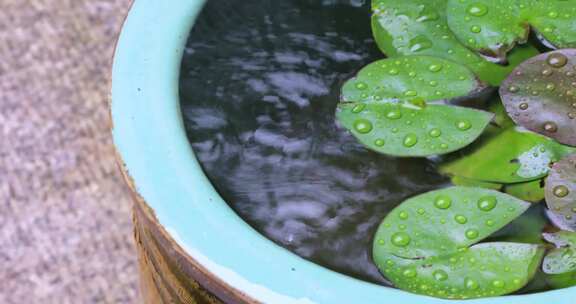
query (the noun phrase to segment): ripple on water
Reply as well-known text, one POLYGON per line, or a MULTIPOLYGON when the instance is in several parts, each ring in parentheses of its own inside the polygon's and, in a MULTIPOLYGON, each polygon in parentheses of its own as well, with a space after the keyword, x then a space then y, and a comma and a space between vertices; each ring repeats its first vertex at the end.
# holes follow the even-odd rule
POLYGON ((183 62, 181 84, 182 107, 189 139, 205 171, 219 192, 235 211, 250 224, 272 240, 306 258, 325 266, 353 276, 383 284, 387 284, 370 260, 370 251, 373 234, 384 215, 406 198, 442 186, 446 181, 437 175, 434 163, 423 159, 408 159, 394 160, 366 150, 349 134, 334 124, 334 114, 341 84, 362 66, 382 57, 371 38, 368 2, 348 0, 301 0, 283 1, 261 0, 210 0, 191 35, 183 62))

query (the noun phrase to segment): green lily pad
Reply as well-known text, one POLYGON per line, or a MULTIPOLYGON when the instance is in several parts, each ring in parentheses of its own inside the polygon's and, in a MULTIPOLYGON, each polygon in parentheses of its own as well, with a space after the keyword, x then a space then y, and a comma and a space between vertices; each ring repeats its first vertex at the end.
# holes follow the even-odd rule
POLYGON ((522 183, 508 184, 504 186, 504 192, 508 194, 523 200, 534 203, 541 202, 545 198, 543 182, 540 178, 537 180, 522 183))
POLYGON ((546 180, 545 196, 547 205, 552 213, 556 216, 553 222, 565 229, 576 230, 576 154, 571 154, 553 165, 549 175, 546 180))
POLYGON ((476 187, 495 190, 499 190, 502 189, 503 185, 501 184, 482 181, 467 178, 459 176, 453 176, 451 179, 452 184, 456 186, 476 187))
POLYGON ((462 65, 439 58, 424 56, 408 56, 404 57, 379 60, 365 67, 353 78, 344 84, 336 118, 346 128, 362 143, 372 150, 389 155, 414 157, 444 154, 460 149, 475 140, 489 123, 493 115, 484 111, 442 104, 427 104, 428 101, 441 101, 474 94, 483 88, 472 72, 462 65))
POLYGON ((543 238, 547 241, 554 244, 556 248, 550 251, 544 258, 542 267, 544 272, 550 274, 562 274, 576 271, 576 232, 561 231, 556 233, 544 233, 543 238))
POLYGON ((440 172, 452 176, 460 176, 472 179, 497 183, 521 183, 540 179, 548 174, 550 164, 560 159, 573 151, 573 148, 561 145, 549 138, 528 131, 511 128, 502 131, 494 131, 488 132, 468 148, 462 151, 459 157, 440 165, 440 172))
MULTIPOLYGON (((542 238, 542 234, 549 226, 549 222, 543 214, 545 208, 543 204, 541 205, 533 205, 524 213, 504 227, 488 237, 484 242, 509 242, 535 244, 539 244, 544 246, 547 244, 542 238)), ((521 294, 539 292, 549 289, 549 285, 546 280, 550 275, 544 274, 542 270, 538 269, 532 279, 520 291, 521 294)))
POLYGON ((499 230, 487 238, 486 242, 510 242, 536 244, 546 244, 542 238, 542 234, 548 226, 548 221, 544 215, 543 217, 543 210, 546 208, 542 205, 535 205, 531 207, 524 213, 515 219, 503 228, 499 230))
POLYGON ((492 118, 492 114, 487 112, 455 106, 434 104, 419 108, 413 106, 394 103, 371 103, 340 103, 336 115, 339 122, 346 128, 363 144, 370 149, 380 153, 397 156, 416 157, 444 154, 460 149, 469 144, 479 136, 492 118))
POLYGON ((499 89, 507 111, 517 124, 533 131, 555 139, 560 142, 567 145, 576 146, 576 95, 576 49, 565 49, 536 56, 517 67, 499 89))
POLYGON ((547 275, 546 278, 547 283, 549 288, 558 289, 560 289, 575 286, 576 284, 576 272, 568 272, 570 273, 566 273, 557 275, 547 275))
POLYGON ((509 117, 503 104, 500 98, 496 98, 490 102, 488 109, 491 112, 495 114, 493 121, 493 125, 494 124, 501 129, 506 129, 515 126, 514 121, 509 117))
POLYGON ((379 60, 368 65, 359 71, 357 75, 345 83, 342 88, 341 101, 358 102, 409 102, 420 106, 427 101, 442 100, 448 100, 458 97, 472 95, 485 88, 470 70, 464 66, 441 58, 426 56, 406 56, 404 57, 379 60))
POLYGON ((514 66, 537 54, 537 50, 530 46, 518 48, 509 55, 509 65, 505 66, 489 62, 474 52, 465 47, 448 28, 446 13, 447 0, 411 0, 407 1, 389 0, 372 0, 372 28, 375 39, 379 47, 387 56, 392 57, 407 55, 428 55, 448 59, 465 65, 477 74, 480 79, 495 86, 500 84, 512 70, 514 66))
POLYGON ((450 28, 463 44, 470 48, 486 55, 498 58, 505 58, 507 52, 513 48, 518 43, 526 43, 531 25, 547 44, 557 48, 565 48, 576 47, 576 7, 572 1, 546 0, 535 1, 531 0, 448 0, 448 23, 450 28))
POLYGON ((453 187, 426 193, 409 199, 389 213, 380 225, 376 233, 373 245, 373 258, 381 272, 397 287, 411 292, 444 298, 455 299, 474 298, 507 294, 517 290, 526 284, 537 270, 544 252, 543 248, 538 245, 505 242, 477 243, 503 227, 530 207, 530 204, 500 192, 480 188, 460 187, 453 187))

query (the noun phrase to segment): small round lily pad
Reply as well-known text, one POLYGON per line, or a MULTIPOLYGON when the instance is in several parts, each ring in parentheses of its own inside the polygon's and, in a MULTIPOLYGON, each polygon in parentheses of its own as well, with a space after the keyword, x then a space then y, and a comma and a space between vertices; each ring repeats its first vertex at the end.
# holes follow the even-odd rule
POLYGON ((450 28, 463 44, 470 48, 486 55, 502 59, 518 43, 526 43, 531 27, 535 29, 541 38, 547 45, 559 48, 565 48, 576 47, 576 6, 573 1, 545 0, 536 1, 532 0, 448 0, 448 23, 450 28))
POLYGON ((476 53, 466 48, 448 28, 446 13, 447 0, 412 0, 408 1, 388 0, 372 0, 372 27, 375 39, 381 50, 389 57, 408 55, 426 55, 438 57, 464 64, 477 74, 482 80, 496 86, 510 73, 514 66, 529 58, 538 54, 537 50, 531 46, 521 47, 511 52, 508 59, 509 65, 504 66, 487 61, 476 53))
POLYGON ((408 199, 387 215, 377 230, 373 245, 373 258, 381 272, 397 287, 415 293, 450 299, 465 299, 508 294, 521 288, 531 279, 540 264, 545 249, 538 245, 507 242, 477 243, 500 229, 526 211, 530 204, 500 192, 486 189, 467 187, 452 187, 430 192, 408 199))
POLYGON ((560 142, 567 145, 576 146, 576 95, 576 49, 565 49, 539 55, 518 66, 514 71, 504 82, 500 89, 500 94, 507 111, 512 119, 519 125, 533 131, 555 139, 560 142))
POLYGON ((573 148, 564 146, 546 137, 528 131, 515 128, 509 128, 505 130, 491 129, 472 145, 461 152, 460 156, 441 165, 440 172, 452 176, 459 176, 471 179, 496 183, 521 183, 536 180, 546 176, 549 170, 549 165, 575 150, 573 148))
POLYGON ((345 128, 349 129, 356 138, 368 148, 383 154, 407 157, 419 157, 444 154, 460 149, 469 144, 480 135, 492 118, 492 113, 461 107, 446 105, 428 105, 421 108, 395 103, 371 103, 340 103, 337 113, 337 119, 345 128))
POLYGON ((572 154, 553 164, 545 183, 545 196, 547 205, 551 212, 556 215, 556 222, 563 222, 560 225, 571 230, 576 230, 576 154, 572 154))
POLYGON ((343 85, 341 96, 341 102, 409 102, 418 106, 427 101, 446 100, 474 94, 484 88, 473 73, 465 66, 440 58, 428 56, 406 56, 402 57, 379 60, 368 65, 359 71, 357 75, 343 85))
POLYGON ((544 233, 543 238, 557 247, 550 251, 544 258, 542 267, 544 272, 550 274, 563 274, 576 271, 576 232, 561 231, 556 233, 544 233))

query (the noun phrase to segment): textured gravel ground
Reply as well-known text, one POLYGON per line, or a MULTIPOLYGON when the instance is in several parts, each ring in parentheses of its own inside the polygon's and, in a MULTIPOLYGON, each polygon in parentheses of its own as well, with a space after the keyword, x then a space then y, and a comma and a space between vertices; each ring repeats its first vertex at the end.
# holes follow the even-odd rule
POLYGON ((23 303, 139 303, 136 256, 133 243, 129 196, 115 165, 111 143, 107 105, 111 59, 117 34, 129 6, 130 0, 0 0, 0 304, 23 303))

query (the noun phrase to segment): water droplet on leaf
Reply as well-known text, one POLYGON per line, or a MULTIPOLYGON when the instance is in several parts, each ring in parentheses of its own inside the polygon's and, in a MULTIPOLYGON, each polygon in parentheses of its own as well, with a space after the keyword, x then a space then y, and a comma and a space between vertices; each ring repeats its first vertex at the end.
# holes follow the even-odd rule
POLYGON ((493 210, 496 206, 497 205, 497 201, 496 197, 492 196, 487 196, 479 199, 477 203, 478 208, 483 211, 489 211, 493 210))
POLYGON ((440 281, 444 281, 448 279, 448 275, 445 271, 441 270, 437 270, 433 272, 433 276, 435 280, 440 281))
POLYGON ((467 218, 465 216, 461 215, 456 215, 454 218, 457 223, 462 224, 468 223, 467 222, 467 218))
POLYGON ((366 83, 362 82, 357 82, 359 83, 356 83, 355 87, 359 90, 364 90, 368 88, 368 85, 366 83))
POLYGON ((418 96, 416 95, 418 95, 417 91, 413 90, 408 90, 404 92, 404 95, 408 97, 418 96))
POLYGON ((386 113, 386 118, 394 120, 399 119, 403 116, 402 115, 401 111, 394 109, 395 110, 391 110, 386 113))
POLYGON ((409 45, 410 51, 415 52, 419 52, 430 48, 434 45, 433 44, 427 37, 423 36, 417 36, 410 40, 409 45))
POLYGON ((352 108, 352 112, 354 113, 358 113, 362 112, 365 108, 365 104, 357 104, 352 108))
POLYGON ((412 133, 411 133, 407 135, 406 135, 404 139, 403 144, 406 147, 412 147, 416 145, 418 141, 418 139, 416 135, 412 133))
POLYGON ((555 68, 560 68, 564 67, 567 63, 568 62, 568 58, 564 55, 560 53, 553 53, 549 55, 547 59, 547 63, 551 66, 555 68))
POLYGON ((440 209, 447 209, 451 206, 452 202, 451 198, 447 196, 441 195, 436 198, 434 202, 435 207, 439 208, 440 209))
POLYGON ((471 290, 475 290, 479 288, 479 286, 477 282, 471 279, 467 278, 465 280, 465 286, 466 288, 471 290))
POLYGON ((354 122, 354 128, 357 132, 362 134, 366 134, 372 131, 373 127, 371 122, 365 119, 360 119, 354 122))
POLYGON ((417 274, 416 270, 415 270, 411 268, 404 270, 403 273, 404 276, 410 278, 416 277, 417 275, 417 274))
POLYGON ((546 122, 543 127, 543 128, 546 132, 553 133, 557 132, 558 128, 556 124, 557 123, 551 122, 546 122))
POLYGON ((469 130, 472 126, 470 122, 465 120, 461 121, 459 121, 456 126, 459 130, 464 131, 469 130))
POLYGON ((479 235, 479 231, 475 229, 468 229, 465 233, 466 238, 470 239, 474 239, 478 237, 479 235))
POLYGON ((475 25, 471 27, 470 30, 473 33, 480 33, 482 30, 480 26, 475 25))
POLYGON ((488 8, 485 4, 479 3, 473 3, 467 8, 467 12, 471 15, 473 16, 480 17, 486 15, 488 12, 488 8))
POLYGON ((434 72, 438 72, 442 70, 443 66, 440 64, 432 64, 428 67, 429 71, 436 73, 434 72))
POLYGON ((392 234, 391 242, 396 246, 401 247, 405 247, 409 245, 411 241, 411 239, 409 235, 407 233, 403 232, 398 232, 393 235, 392 234))
POLYGON ((564 185, 560 185, 553 188, 553 192, 554 196, 561 198, 565 197, 570 193, 569 189, 565 186, 564 185))
POLYGON ((496 288, 504 288, 505 284, 505 282, 501 280, 494 280, 492 283, 492 285, 496 288))
POLYGON ((435 128, 431 130, 430 129, 429 134, 430 136, 436 138, 440 136, 441 136, 442 133, 440 129, 435 128))

